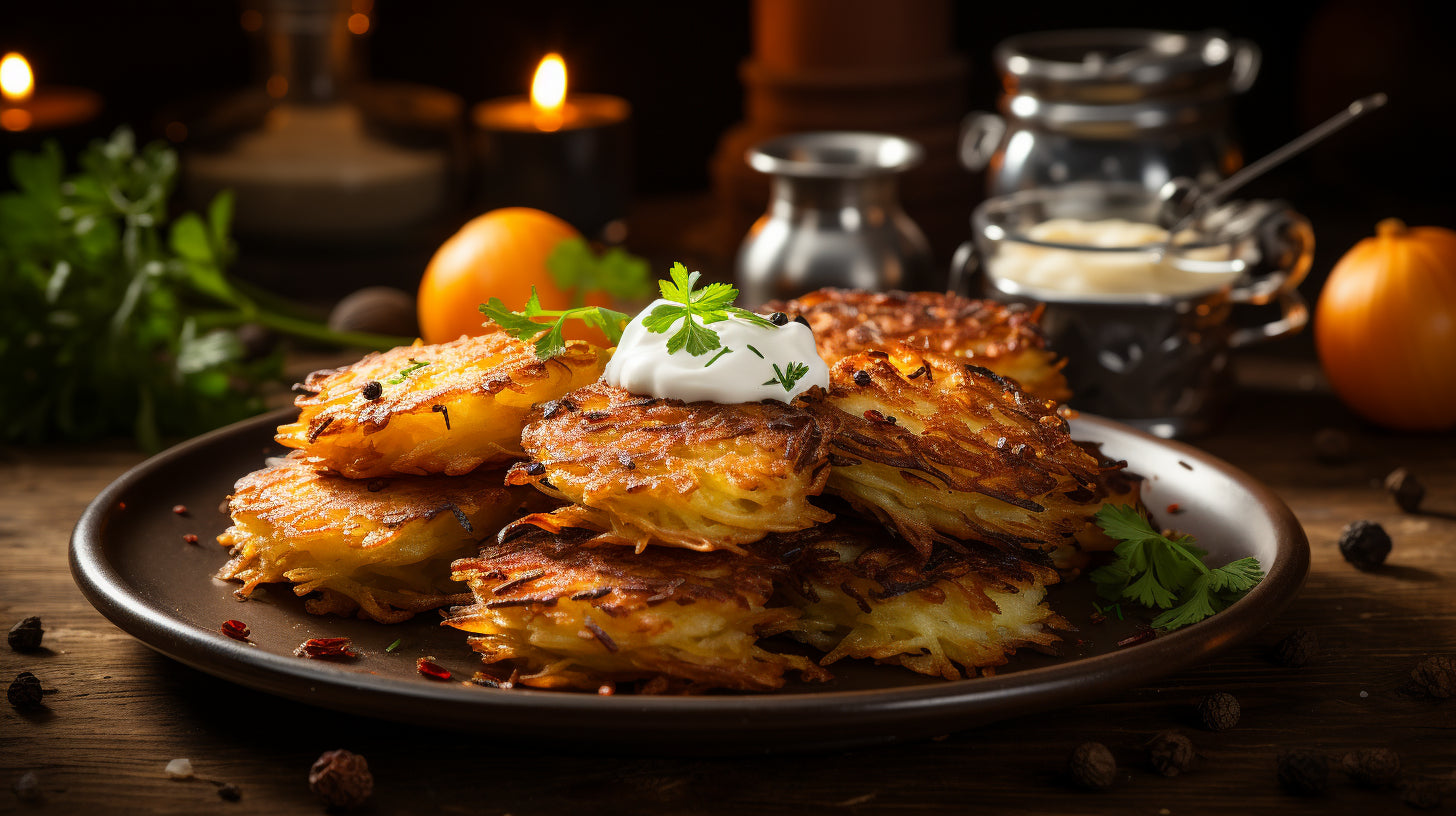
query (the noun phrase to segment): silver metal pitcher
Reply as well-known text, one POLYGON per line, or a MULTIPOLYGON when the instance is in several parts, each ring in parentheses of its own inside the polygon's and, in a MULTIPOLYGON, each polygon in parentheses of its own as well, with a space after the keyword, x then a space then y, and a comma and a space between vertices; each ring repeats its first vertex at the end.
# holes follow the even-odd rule
POLYGON ((935 281, 932 256, 924 235, 902 209, 898 200, 897 175, 921 162, 923 151, 917 143, 894 135, 857 132, 816 132, 787 135, 759 144, 747 152, 749 166, 773 177, 768 211, 752 226, 739 251, 735 273, 744 304, 751 308, 769 300, 791 298, 829 285, 873 290, 925 288, 935 281))
POLYGON ((962 164, 974 171, 987 169, 987 191, 991 196, 1082 181, 1131 182, 1153 190, 1175 177, 1188 177, 1207 185, 1237 170, 1243 161, 1231 125, 1230 100, 1253 85, 1260 63, 1260 51, 1252 42, 1229 39, 1217 32, 1173 32, 1133 29, 1034 32, 1010 38, 997 45, 993 56, 1005 90, 1000 102, 1000 114, 974 112, 963 121, 960 148, 962 164))

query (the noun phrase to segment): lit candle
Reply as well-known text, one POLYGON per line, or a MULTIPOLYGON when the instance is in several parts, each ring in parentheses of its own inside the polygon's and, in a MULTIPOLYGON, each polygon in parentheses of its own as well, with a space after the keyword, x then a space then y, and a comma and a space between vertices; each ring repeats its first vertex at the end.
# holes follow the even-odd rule
POLYGON ((12 52, 0 59, 0 128, 12 132, 53 130, 68 127, 88 121, 95 117, 100 108, 100 97, 93 92, 85 89, 55 86, 37 88, 34 75, 28 62, 22 55, 12 52))
POLYGON ((530 95, 489 100, 474 107, 472 118, 476 128, 476 153, 480 166, 479 206, 486 209, 505 206, 530 206, 557 214, 589 235, 597 235, 625 215, 630 179, 630 105, 620 97, 596 94, 568 94, 567 69, 560 55, 548 54, 537 67, 530 95))

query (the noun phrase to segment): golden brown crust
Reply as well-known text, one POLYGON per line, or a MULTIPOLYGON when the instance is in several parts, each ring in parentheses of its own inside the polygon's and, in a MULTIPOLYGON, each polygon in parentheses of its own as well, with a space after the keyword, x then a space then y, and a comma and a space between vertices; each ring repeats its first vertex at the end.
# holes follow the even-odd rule
POLYGON ((1097 508, 1094 491, 1099 469, 1096 460, 1074 443, 1055 403, 1031 398, 1012 381, 970 363, 932 377, 923 370, 920 357, 901 345, 889 351, 860 352, 831 365, 831 386, 827 400, 806 403, 809 410, 839 428, 832 438, 833 464, 828 490, 883 521, 926 557, 934 544, 972 539, 1006 545, 1048 549, 1079 531, 1097 508))
POLYGON ((699 553, 657 546, 639 554, 625 547, 592 544, 593 531, 569 527, 552 530, 527 522, 506 528, 498 543, 483 547, 478 556, 454 562, 454 577, 468 583, 477 598, 474 605, 455 609, 445 623, 477 634, 470 642, 487 664, 508 663, 521 674, 517 681, 528 686, 594 688, 604 682, 649 679, 679 691, 714 689, 766 690, 781 687, 789 670, 820 680, 828 676, 805 658, 768 652, 756 645, 758 639, 787 629, 799 614, 792 608, 768 608, 775 571, 783 568, 766 560, 723 552, 699 553))
POLYGON ((614 540, 640 548, 655 543, 706 551, 738 548, 770 532, 797 530, 833 517, 807 500, 822 491, 829 476, 827 438, 819 423, 805 411, 772 401, 730 405, 641 397, 600 381, 534 409, 521 441, 533 461, 513 466, 506 477, 509 484, 534 484, 552 495, 606 513, 614 540))
POLYGON ((295 402, 302 412, 296 421, 279 427, 277 442, 306 452, 311 459, 353 479, 401 474, 463 474, 479 466, 504 464, 520 457, 519 431, 532 404, 551 399, 599 377, 607 358, 607 351, 585 343, 571 342, 564 353, 545 361, 537 359, 532 346, 498 331, 437 345, 416 344, 368 356, 345 368, 314 372, 307 377, 295 402), (378 383, 379 396, 371 401, 363 391, 369 382, 378 383))
POLYGON ((813 330, 820 355, 831 365, 843 358, 866 350, 883 350, 900 342, 923 356, 929 364, 948 367, 970 361, 1017 380, 1031 395, 1064 402, 1070 395, 1060 369, 1064 363, 1048 350, 1039 328, 1040 310, 946 293, 893 291, 885 293, 825 288, 790 301, 766 304, 760 311, 781 311, 790 315, 803 315, 813 330))
POLYGON ((261 583, 290 582, 298 596, 318 593, 309 599, 309 612, 359 615, 387 623, 401 621, 420 611, 454 603, 463 588, 448 581, 448 562, 524 510, 540 507, 544 499, 536 493, 502 486, 502 473, 482 471, 459 477, 399 477, 361 481, 324 473, 297 452, 239 480, 228 504, 233 523, 217 540, 234 556, 218 577, 243 581, 239 594, 246 598, 261 583))
POLYGON ((789 634, 826 652, 822 666, 846 657, 863 658, 900 665, 920 673, 954 679, 1004 663, 1020 647, 1048 648, 1059 640, 1056 630, 1070 626, 1042 602, 1046 587, 1059 577, 1040 554, 1029 552, 1011 553, 976 542, 957 549, 938 546, 927 560, 909 548, 860 522, 840 520, 797 533, 776 535, 752 545, 755 553, 784 563, 788 572, 779 579, 783 597, 803 611, 789 634))

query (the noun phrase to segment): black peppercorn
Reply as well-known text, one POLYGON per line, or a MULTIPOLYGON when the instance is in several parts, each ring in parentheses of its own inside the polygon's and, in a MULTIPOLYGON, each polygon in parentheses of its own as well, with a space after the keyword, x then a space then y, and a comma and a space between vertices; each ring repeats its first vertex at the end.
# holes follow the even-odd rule
POLYGON ((1194 761, 1196 754, 1193 744, 1186 736, 1176 731, 1163 731, 1154 736, 1147 746, 1149 757, 1149 763, 1155 771, 1166 777, 1173 777, 1190 769, 1194 761))
POLYGON ((40 648, 44 632, 40 617, 31 616, 24 619, 14 625, 8 632, 8 644, 12 650, 21 651, 33 651, 40 648))
POLYGON ((21 709, 36 708, 42 704, 43 691, 39 680, 32 672, 24 671, 19 673, 9 687, 7 693, 7 699, 12 706, 21 709))
POLYGON ((1456 658, 1444 655, 1428 657, 1419 662, 1411 673, 1412 680, 1421 691, 1430 697, 1444 699, 1449 698, 1456 694, 1456 658))
POLYGON ((1365 520, 1350 523, 1343 531, 1338 542, 1340 552, 1347 561, 1362 571, 1374 570, 1382 565, 1392 548, 1391 538, 1377 522, 1365 520))
POLYGON ((1402 786, 1402 801, 1406 806, 1414 809, 1429 810, 1440 807, 1444 797, 1445 787, 1439 780, 1425 779, 1407 780, 1402 786))
POLYGON ((1286 791, 1298 795, 1311 796, 1323 794, 1328 790, 1329 780, 1329 764, 1325 755, 1316 751, 1304 750, 1297 750, 1279 754, 1277 762, 1277 775, 1279 783, 1286 791))
POLYGON ((217 792, 220 797, 226 801, 235 802, 240 801, 242 797, 241 789, 235 784, 231 783, 224 783, 218 787, 217 792))
POLYGON ((1385 490, 1390 493, 1403 512, 1410 513, 1418 513, 1425 494, 1425 488, 1421 483, 1407 468, 1401 467, 1391 472, 1384 481, 1385 490))
POLYGON ((545 472, 546 468, 541 462, 532 462, 526 466, 525 471, 528 475, 540 475, 545 472))
POLYGON ((1318 639, 1312 631, 1300 628, 1294 630, 1278 642, 1274 648, 1274 659, 1278 664, 1288 667, 1303 667, 1313 661, 1319 650, 1318 639))
POLYGON ((1197 706, 1198 717, 1204 727, 1212 731, 1223 731, 1234 727, 1240 719, 1241 708, 1236 698, 1231 694, 1220 692, 1204 697, 1197 706))
POLYGON ((1394 784, 1399 779, 1401 766, 1398 754, 1386 748, 1362 749, 1348 753, 1342 759, 1341 767, 1344 773, 1352 782, 1365 787, 1386 787, 1394 784))
POLYGON ((796 315, 793 322, 799 323, 807 327, 812 328, 806 318, 801 315, 796 315))
POLYGON ((383 391, 382 385, 378 381, 370 380, 363 385, 360 392, 362 397, 368 401, 375 401, 381 398, 383 391))
POLYGON ((1092 789, 1104 789, 1110 787, 1115 781, 1117 770, 1116 761, 1109 749, 1103 743, 1087 742, 1078 746, 1069 758, 1069 772, 1073 780, 1081 787, 1092 789))
POLYGON ((373 778, 364 757, 345 750, 332 750, 322 754, 312 766, 308 778, 310 789, 332 807, 353 808, 362 805, 372 794, 373 778))
POLYGON ((872 377, 867 371, 861 370, 856 370, 853 375, 853 380, 855 384, 862 387, 869 386, 872 382, 872 377))
POLYGON ((769 320, 773 325, 778 326, 786 325, 790 320, 784 312, 775 312, 770 315, 769 320))
POLYGON ((1351 457, 1351 444, 1349 436, 1344 432, 1334 428, 1324 428, 1316 432, 1313 438, 1315 457, 1319 462, 1329 465, 1336 465, 1348 462, 1351 457))
POLYGON ((33 803, 41 801, 43 795, 40 789, 38 777, 33 771, 26 771, 12 784, 12 789, 17 799, 22 802, 33 803))

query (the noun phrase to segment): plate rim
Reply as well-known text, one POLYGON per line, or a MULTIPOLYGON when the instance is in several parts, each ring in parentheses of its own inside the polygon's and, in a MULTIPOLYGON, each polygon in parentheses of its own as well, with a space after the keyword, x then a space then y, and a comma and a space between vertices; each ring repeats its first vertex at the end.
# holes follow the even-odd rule
POLYGON ((747 734, 785 731, 787 715, 835 714, 838 728, 931 718, 920 730, 927 735, 1094 700, 1116 689, 1133 687, 1179 671, 1257 633, 1293 600, 1307 579, 1311 559, 1307 536, 1294 514, 1273 490, 1234 466, 1184 442, 1156 437, 1121 423, 1084 413, 1072 422, 1167 447, 1188 464, 1213 469, 1251 494, 1275 532, 1275 560, 1258 586, 1216 617, 1224 637, 1211 638, 1201 625, 1190 626, 1128 648, 1000 675, 890 688, 675 696, 581 694, 520 688, 504 690, 449 683, 429 683, 371 675, 261 651, 175 617, 126 582, 105 556, 105 518, 129 486, 222 439, 252 433, 287 418, 296 408, 280 408, 178 443, 132 467, 105 487, 86 507, 72 531, 68 555, 71 575, 89 603, 121 629, 157 652, 208 674, 269 693, 328 708, 406 722, 470 728, 487 723, 493 726, 524 726, 545 711, 555 717, 583 716, 610 720, 613 727, 676 733, 702 730, 706 719, 747 734), (394 706, 364 708, 366 703, 401 699, 415 706, 468 703, 448 717, 395 716, 394 706), (638 715, 651 715, 652 724, 636 722, 638 715), (687 713, 696 719, 678 720, 670 715, 687 713), (967 724, 952 727, 957 715, 967 724))

